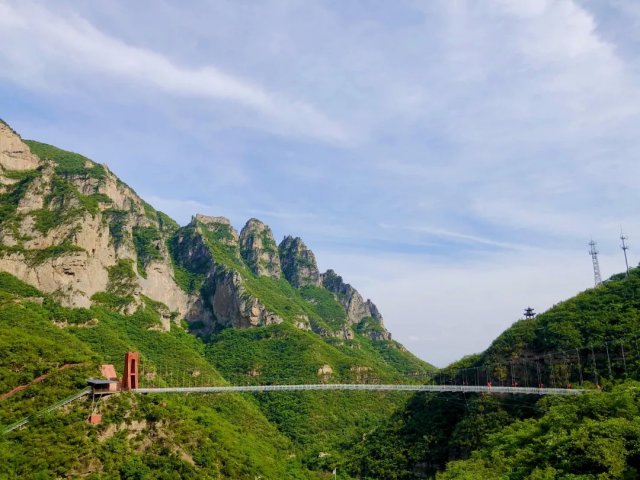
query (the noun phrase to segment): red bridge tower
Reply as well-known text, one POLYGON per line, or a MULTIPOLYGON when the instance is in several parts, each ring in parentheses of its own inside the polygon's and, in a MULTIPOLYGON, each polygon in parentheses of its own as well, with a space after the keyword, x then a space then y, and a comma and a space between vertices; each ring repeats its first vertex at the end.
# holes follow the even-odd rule
POLYGON ((138 389, 138 370, 139 356, 138 352, 127 352, 125 355, 125 364, 123 376, 122 381, 122 390, 138 389))

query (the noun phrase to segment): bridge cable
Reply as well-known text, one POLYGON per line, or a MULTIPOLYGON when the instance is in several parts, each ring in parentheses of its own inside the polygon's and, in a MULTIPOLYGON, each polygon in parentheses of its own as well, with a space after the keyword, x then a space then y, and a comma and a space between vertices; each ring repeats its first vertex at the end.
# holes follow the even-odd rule
POLYGON ((578 349, 579 348, 576 348, 576 352, 578 364, 579 378, 581 388, 583 385, 583 378, 581 362, 580 353, 578 349))
POLYGON ((591 349, 592 357, 594 372, 594 383, 597 387, 599 384, 599 377, 597 367, 595 354, 593 345, 591 345, 591 349))
POLYGON ((613 380, 613 374, 611 364, 610 356, 609 352, 608 343, 606 342, 604 342, 605 347, 607 356, 607 360, 609 377, 610 380, 613 380))
POLYGON ((553 364, 553 359, 552 354, 548 354, 549 360, 549 371, 550 381, 552 388, 555 388, 556 384, 555 379, 553 364))

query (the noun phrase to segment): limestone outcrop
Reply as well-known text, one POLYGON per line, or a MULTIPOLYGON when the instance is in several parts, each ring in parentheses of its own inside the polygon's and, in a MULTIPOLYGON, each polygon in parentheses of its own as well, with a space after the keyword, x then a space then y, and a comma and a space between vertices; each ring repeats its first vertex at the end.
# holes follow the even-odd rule
POLYGON ((320 286, 321 280, 314 253, 309 249, 299 237, 286 236, 280 244, 278 248, 283 273, 285 277, 294 287, 298 288, 309 285, 316 286, 320 286))
POLYGON ((22 140, 19 135, 6 124, 0 121, 0 167, 5 171, 17 171, 34 170, 40 165, 40 161, 36 155, 32 154, 28 146, 22 140))
MULTIPOLYGON (((182 315, 186 314, 189 301, 173 279, 171 262, 163 241, 157 213, 104 166, 77 155, 35 142, 26 143, 7 125, 0 121, 0 186, 14 199, 0 227, 0 241, 4 247, 0 255, 0 270, 7 271, 37 288, 52 295, 65 305, 76 307, 90 307, 94 294, 108 290, 109 270, 121 260, 131 260, 133 265, 140 265, 132 233, 135 229, 144 228, 157 231, 157 253, 148 262, 147 275, 136 274, 136 296, 146 295, 182 315)), ((166 321, 163 327, 170 328, 166 321)))
POLYGON ((201 214, 196 214, 192 219, 192 224, 205 226, 207 231, 213 236, 211 238, 217 242, 235 249, 239 248, 239 237, 238 233, 232 225, 228 218, 220 216, 209 216, 201 214))
POLYGON ((283 319, 267 310, 263 304, 256 297, 249 295, 244 287, 242 278, 237 271, 223 271, 213 277, 210 287, 202 291, 212 308, 214 314, 222 326, 231 326, 237 328, 244 328, 260 326, 265 326, 282 323, 283 319))
POLYGON ((331 270, 320 275, 314 254, 299 237, 286 236, 278 246, 270 228, 258 219, 251 218, 239 233, 227 218, 196 214, 187 226, 180 227, 166 215, 153 209, 104 165, 98 164, 80 155, 37 142, 26 141, 0 120, 0 193, 3 197, 0 225, 0 268, 54 297, 64 305, 75 307, 89 307, 107 294, 120 296, 123 312, 132 313, 153 300, 164 330, 171 328, 171 321, 186 318, 196 333, 207 335, 226 327, 247 328, 277 324, 287 320, 298 329, 311 330, 323 336, 350 341, 359 333, 377 340, 390 340, 378 308, 331 270), (339 307, 323 288, 329 291, 346 312, 346 322, 339 307), (302 292, 294 290, 308 286, 319 287, 302 292), (279 281, 283 276, 290 283, 279 281))
POLYGON ((252 218, 245 225, 240 233, 240 246, 241 256, 252 271, 259 276, 268 276, 272 278, 277 279, 282 276, 282 270, 277 246, 270 228, 259 220, 252 218))
POLYGON ((375 305, 371 300, 364 300, 360 293, 349 284, 345 283, 340 276, 330 269, 322 275, 322 285, 328 290, 332 292, 344 308, 347 314, 348 323, 353 326, 360 324, 363 320, 370 319, 377 323, 377 328, 375 332, 371 330, 365 330, 364 333, 373 338, 389 340, 391 337, 390 333, 384 328, 383 318, 375 305))
POLYGON ((240 259, 235 257, 234 252, 238 252, 238 237, 228 221, 222 217, 207 217, 197 214, 188 226, 177 231, 173 243, 173 256, 176 263, 204 279, 196 300, 185 317, 199 334, 208 334, 225 327, 244 328, 282 323, 283 319, 267 309, 261 301, 247 291, 244 280, 238 270, 231 267, 240 259), (221 244, 229 249, 224 252, 218 250, 219 245, 213 244, 215 238, 222 238, 221 244))

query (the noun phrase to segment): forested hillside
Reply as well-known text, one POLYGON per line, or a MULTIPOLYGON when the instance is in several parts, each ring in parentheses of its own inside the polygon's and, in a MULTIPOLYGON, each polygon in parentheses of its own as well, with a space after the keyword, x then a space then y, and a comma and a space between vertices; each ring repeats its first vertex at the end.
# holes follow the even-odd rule
POLYGON ((453 394, 417 395, 384 426, 379 428, 359 444, 350 463, 352 474, 365 478, 421 478, 445 470, 438 478, 469 479, 637 478, 640 465, 640 399, 637 380, 640 373, 640 352, 637 341, 640 336, 640 269, 632 269, 627 280, 623 274, 614 276, 603 284, 562 302, 531 320, 520 320, 498 337, 485 352, 467 357, 440 372, 443 376, 455 376, 460 368, 503 363, 513 358, 538 358, 575 359, 578 351, 582 362, 583 387, 589 390, 588 395, 577 397, 508 397, 453 394))

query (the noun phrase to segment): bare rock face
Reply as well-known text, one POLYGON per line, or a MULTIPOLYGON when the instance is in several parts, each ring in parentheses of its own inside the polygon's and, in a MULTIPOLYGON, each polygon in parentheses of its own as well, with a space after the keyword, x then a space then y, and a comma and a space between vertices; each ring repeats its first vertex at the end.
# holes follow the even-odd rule
MULTIPOLYGON (((8 272, 39 289, 53 295, 64 305, 75 307, 90 307, 93 294, 109 289, 109 269, 122 260, 130 260, 134 266, 138 259, 132 236, 133 228, 158 229, 158 221, 139 196, 106 168, 78 155, 58 151, 77 160, 77 168, 67 170, 48 155, 41 158, 31 152, 31 148, 5 123, 0 122, 0 189, 11 192, 15 199, 14 208, 0 226, 0 241, 12 249, 0 254, 0 269, 8 272), (16 176, 15 171, 25 172, 16 176)), ((159 248, 158 254, 149 262, 146 277, 137 274, 130 294, 137 298, 143 294, 184 315, 187 311, 190 299, 180 289, 173 278, 171 261, 165 248, 159 248)), ((163 317, 164 328, 169 329, 168 317, 163 317)), ((57 149, 45 146, 54 155, 57 149)))
POLYGON ((246 293, 241 276, 238 272, 232 270, 216 276, 213 287, 210 291, 210 301, 216 318, 224 325, 239 328, 245 328, 270 325, 282 323, 282 318, 268 311, 258 299, 246 293))
POLYGON ((207 334, 224 327, 247 328, 281 323, 283 319, 267 309, 261 301, 250 294, 245 287, 244 280, 238 271, 222 263, 215 255, 216 250, 211 248, 211 240, 221 238, 224 245, 230 247, 230 251, 234 251, 238 244, 233 242, 234 236, 229 221, 220 217, 206 217, 201 215, 194 218, 191 224, 179 230, 175 236, 174 256, 176 261, 188 270, 204 277, 204 282, 196 300, 187 314, 187 319, 198 333, 207 334))
POLYGON ((200 214, 196 214, 192 219, 192 223, 197 224, 201 224, 205 226, 209 232, 213 234, 216 241, 222 244, 232 247, 237 247, 239 244, 239 237, 238 233, 231 224, 230 220, 225 217, 219 216, 209 216, 200 214))
POLYGON ((310 331, 312 330, 311 327, 309 319, 307 315, 301 314, 296 317, 294 324, 295 327, 301 330, 310 331))
MULTIPOLYGON (((186 315, 190 305, 193 301, 186 293, 177 286, 173 276, 173 270, 170 262, 162 261, 153 261, 146 269, 146 277, 138 277, 138 283, 143 294, 166 305, 170 311, 177 312, 183 317, 186 315)), ((167 331, 170 325, 166 317, 163 317, 163 325, 167 331)))
POLYGON ((251 270, 258 276, 268 276, 272 278, 277 279, 282 276, 282 270, 277 246, 270 228, 262 222, 252 217, 246 224, 240 232, 240 248, 242 257, 251 270))
POLYGON ((336 295, 338 300, 344 307, 350 324, 355 324, 364 318, 373 316, 369 305, 363 298, 356 289, 343 281, 341 276, 337 275, 333 270, 328 270, 323 276, 323 286, 328 290, 332 292, 336 295))
POLYGON ((18 134, 14 131, 6 124, 0 121, 0 167, 5 170, 16 171, 32 170, 37 168, 40 164, 38 157, 32 154, 28 146, 24 144, 18 134))
POLYGON ((345 340, 353 340, 355 336, 353 330, 346 325, 342 325, 344 326, 338 331, 334 333, 334 337, 339 338, 345 340))
POLYGON ((279 246, 279 254, 283 273, 285 277, 294 287, 298 288, 309 285, 316 286, 320 286, 321 282, 320 275, 316 261, 315 256, 311 250, 307 248, 303 241, 297 237, 286 236, 279 246))
POLYGON ((371 300, 364 300, 358 291, 349 284, 345 283, 341 276, 337 275, 333 270, 329 270, 322 275, 322 285, 334 295, 344 308, 347 314, 348 323, 351 325, 357 325, 364 320, 370 318, 376 323, 377 329, 365 329, 361 332, 371 338, 389 340, 391 339, 391 335, 384 327, 383 318, 375 305, 371 300))

